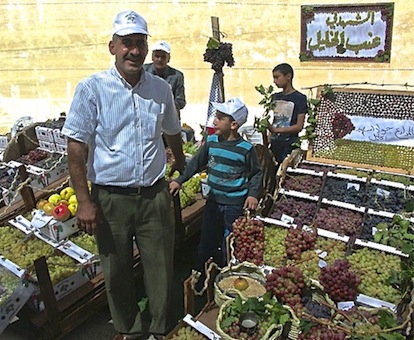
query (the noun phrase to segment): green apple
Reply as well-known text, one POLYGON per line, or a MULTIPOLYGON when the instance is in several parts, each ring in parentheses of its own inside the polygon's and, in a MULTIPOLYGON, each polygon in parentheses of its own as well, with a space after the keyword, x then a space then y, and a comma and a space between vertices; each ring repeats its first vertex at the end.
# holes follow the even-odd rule
POLYGON ((67 200, 73 195, 75 194, 75 190, 71 187, 66 187, 60 191, 60 196, 63 198, 61 199, 67 200))
POLYGON ((52 194, 48 199, 49 202, 55 205, 59 205, 58 204, 62 199, 62 198, 59 194, 55 193, 56 194, 52 194))

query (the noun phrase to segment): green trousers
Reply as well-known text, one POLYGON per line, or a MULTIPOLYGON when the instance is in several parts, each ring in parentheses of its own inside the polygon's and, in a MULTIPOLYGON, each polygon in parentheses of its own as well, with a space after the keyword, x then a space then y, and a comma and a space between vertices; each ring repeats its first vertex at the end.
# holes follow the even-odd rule
POLYGON ((171 292, 173 276, 174 254, 174 218, 172 201, 165 181, 161 180, 152 187, 146 188, 139 194, 122 194, 110 192, 97 186, 92 186, 92 196, 99 208, 102 221, 98 227, 96 236, 105 282, 109 308, 115 329, 120 333, 134 335, 140 335, 146 331, 143 327, 137 299, 136 285, 133 268, 133 239, 134 235, 138 247, 143 268, 145 292, 149 300, 149 311, 152 318, 149 333, 165 334, 171 325, 169 318, 171 305, 171 292))

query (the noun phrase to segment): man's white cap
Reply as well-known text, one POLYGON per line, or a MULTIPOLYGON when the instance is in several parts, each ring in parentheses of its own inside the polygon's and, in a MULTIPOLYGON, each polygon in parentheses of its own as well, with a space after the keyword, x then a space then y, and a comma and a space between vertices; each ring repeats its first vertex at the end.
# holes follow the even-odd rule
POLYGON ((171 49, 169 44, 167 42, 163 41, 160 41, 156 43, 152 46, 152 51, 159 51, 157 50, 163 51, 169 54, 171 53, 171 49))
POLYGON ((119 36, 123 36, 136 33, 148 35, 147 23, 144 18, 134 11, 128 10, 129 11, 124 11, 117 14, 113 23, 113 27, 112 34, 115 34, 119 36))
POLYGON ((216 110, 228 115, 232 116, 234 120, 238 123, 239 127, 244 124, 247 120, 248 112, 247 108, 243 102, 238 98, 233 98, 223 103, 214 102, 210 102, 216 110))

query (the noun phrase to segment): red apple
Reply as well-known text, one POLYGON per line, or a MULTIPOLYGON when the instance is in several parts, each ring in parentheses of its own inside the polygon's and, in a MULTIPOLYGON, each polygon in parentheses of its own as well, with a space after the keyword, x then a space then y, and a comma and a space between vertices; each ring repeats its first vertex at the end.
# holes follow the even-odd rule
POLYGON ((66 221, 71 215, 71 213, 67 205, 62 203, 58 205, 57 205, 53 211, 52 214, 53 218, 54 218, 59 221, 66 221))

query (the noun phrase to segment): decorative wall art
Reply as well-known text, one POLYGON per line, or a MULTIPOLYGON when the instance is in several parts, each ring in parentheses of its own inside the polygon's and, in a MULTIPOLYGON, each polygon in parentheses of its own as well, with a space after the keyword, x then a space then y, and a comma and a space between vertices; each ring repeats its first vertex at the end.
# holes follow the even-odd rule
POLYGON ((320 60, 339 61, 358 61, 381 62, 389 62, 391 57, 391 44, 394 3, 380 3, 382 4, 318 6, 301 6, 301 46, 299 58, 302 61, 316 61, 320 60))
POLYGON ((414 171, 414 92, 397 91, 332 88, 331 94, 327 96, 320 95, 320 102, 317 108, 317 120, 315 129, 316 137, 308 151, 307 158, 314 161, 320 161, 335 164, 404 173, 413 175, 414 171))

